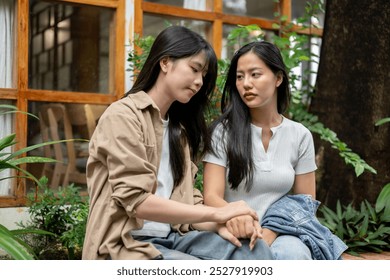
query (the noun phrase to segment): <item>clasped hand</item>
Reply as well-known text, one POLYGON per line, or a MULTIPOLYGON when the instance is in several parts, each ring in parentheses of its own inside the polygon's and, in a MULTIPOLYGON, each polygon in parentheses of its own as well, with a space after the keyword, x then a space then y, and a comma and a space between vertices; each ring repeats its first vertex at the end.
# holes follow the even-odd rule
POLYGON ((254 247, 258 238, 262 238, 262 229, 259 224, 258 220, 253 219, 253 217, 249 215, 242 215, 233 218, 226 222, 226 225, 219 228, 219 234, 224 238, 228 240, 236 246, 241 247, 242 245, 238 238, 246 239, 246 238, 250 239, 249 246, 251 251, 254 247))

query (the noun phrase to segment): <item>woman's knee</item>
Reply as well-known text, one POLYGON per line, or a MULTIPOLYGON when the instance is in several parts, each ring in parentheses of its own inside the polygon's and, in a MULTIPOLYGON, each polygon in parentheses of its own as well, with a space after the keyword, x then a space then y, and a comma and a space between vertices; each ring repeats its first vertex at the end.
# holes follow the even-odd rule
POLYGON ((312 258, 311 252, 309 248, 297 237, 289 235, 282 235, 277 237, 271 246, 271 250, 275 259, 280 260, 311 260, 312 258))

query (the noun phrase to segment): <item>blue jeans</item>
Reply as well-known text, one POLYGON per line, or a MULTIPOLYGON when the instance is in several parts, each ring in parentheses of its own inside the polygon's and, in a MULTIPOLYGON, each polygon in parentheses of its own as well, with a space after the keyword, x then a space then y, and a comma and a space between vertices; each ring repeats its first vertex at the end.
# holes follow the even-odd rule
POLYGON ((274 257, 274 259, 279 260, 312 260, 311 250, 301 241, 298 237, 290 235, 279 235, 273 242, 270 247, 274 257))
POLYGON ((200 231, 191 231, 184 235, 181 235, 176 232, 171 232, 166 238, 154 237, 139 237, 135 236, 134 238, 140 241, 152 243, 161 253, 161 257, 158 259, 171 260, 189 260, 193 259, 214 260, 254 260, 273 259, 271 251, 268 245, 262 240, 258 240, 255 247, 251 252, 249 249, 249 240, 241 240, 242 247, 237 247, 214 232, 200 231))

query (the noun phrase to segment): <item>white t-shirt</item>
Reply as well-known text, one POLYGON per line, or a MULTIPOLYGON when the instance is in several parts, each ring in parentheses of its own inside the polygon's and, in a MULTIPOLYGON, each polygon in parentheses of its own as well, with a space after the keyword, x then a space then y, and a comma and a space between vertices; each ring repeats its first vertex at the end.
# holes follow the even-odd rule
POLYGON ((227 133, 222 140, 222 125, 219 125, 215 130, 212 136, 212 143, 213 147, 217 153, 217 156, 210 153, 206 154, 203 161, 212 163, 227 167, 224 199, 229 202, 240 200, 246 201, 249 206, 256 210, 260 221, 268 208, 273 203, 291 190, 295 179, 295 175, 308 173, 317 169, 315 162, 315 155, 313 138, 309 130, 301 124, 283 117, 282 123, 278 126, 271 128, 273 134, 270 140, 267 152, 266 153, 261 140, 262 128, 251 124, 252 140, 252 150, 254 166, 253 175, 253 181, 251 190, 247 193, 244 187, 245 182, 241 182, 237 190, 232 190, 227 180, 228 170, 227 154, 224 148, 227 141, 227 133))
MULTIPOLYGON (((160 162, 157 179, 158 179, 158 185, 155 194, 156 196, 168 199, 170 198, 173 190, 173 177, 170 166, 169 159, 170 161, 169 152, 169 139, 168 120, 163 120, 163 140, 161 157, 160 162)), ((143 236, 166 237, 170 233, 171 229, 170 224, 162 223, 151 221, 145 220, 143 228, 139 230, 132 231, 132 235, 137 236, 143 236)))

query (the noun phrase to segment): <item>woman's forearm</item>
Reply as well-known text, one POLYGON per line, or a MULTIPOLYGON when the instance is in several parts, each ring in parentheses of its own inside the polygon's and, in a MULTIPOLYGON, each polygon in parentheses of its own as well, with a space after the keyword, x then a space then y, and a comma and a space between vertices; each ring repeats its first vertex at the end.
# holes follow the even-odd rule
POLYGON ((220 197, 216 195, 210 194, 211 195, 204 196, 204 200, 205 204, 214 207, 222 207, 227 205, 229 203, 225 201, 224 198, 220 197))
POLYGON ((175 223, 186 224, 198 223, 200 222, 213 220, 213 213, 211 208, 199 207, 194 206, 181 203, 171 200, 161 198, 154 195, 149 195, 136 209, 136 214, 137 218, 159 222, 177 224, 175 223))
POLYGON ((202 223, 198 223, 192 224, 192 227, 197 230, 202 231, 209 231, 218 232, 218 228, 220 224, 219 224, 215 222, 204 222, 202 223))
POLYGON ((136 209, 136 217, 143 219, 159 222, 175 224, 193 224, 207 222, 212 222, 223 223, 235 216, 249 214, 255 219, 257 219, 257 215, 255 211, 247 206, 246 202, 240 201, 227 204, 225 207, 220 207, 216 208, 203 205, 191 205, 178 202, 171 200, 161 198, 154 195, 149 195, 136 209))

